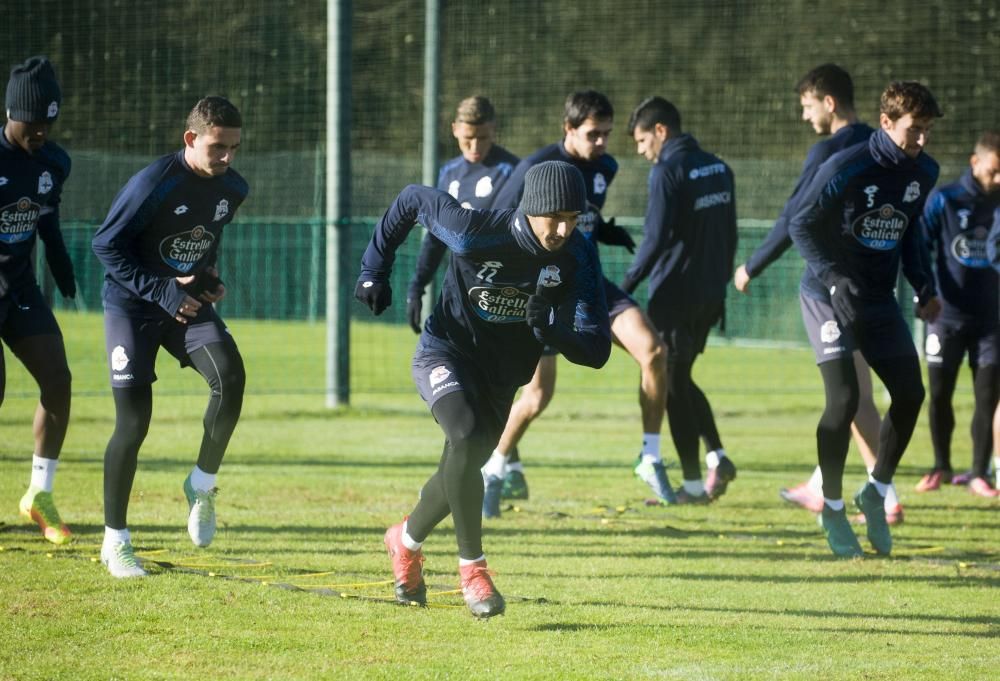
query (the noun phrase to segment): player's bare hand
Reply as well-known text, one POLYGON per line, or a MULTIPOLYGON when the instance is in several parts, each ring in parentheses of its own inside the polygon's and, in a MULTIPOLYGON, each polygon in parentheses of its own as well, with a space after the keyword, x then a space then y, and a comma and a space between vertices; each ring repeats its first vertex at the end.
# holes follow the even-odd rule
POLYGON ((749 295, 749 287, 751 278, 747 272, 745 264, 741 264, 734 273, 734 287, 740 292, 749 295))
POLYGON ((916 311, 919 318, 928 323, 934 322, 938 317, 941 311, 941 304, 939 298, 935 296, 927 300, 927 302, 922 306, 917 306, 916 311))
POLYGON ((191 296, 185 295, 174 318, 181 323, 188 323, 188 320, 196 317, 202 304, 201 302, 191 296))

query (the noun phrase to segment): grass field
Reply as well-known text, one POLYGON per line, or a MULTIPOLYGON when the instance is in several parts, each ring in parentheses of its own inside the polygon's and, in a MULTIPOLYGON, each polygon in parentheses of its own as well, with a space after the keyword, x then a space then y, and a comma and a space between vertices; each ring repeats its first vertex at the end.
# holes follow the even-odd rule
MULTIPOLYGON (((15 512, 29 475, 31 397, 18 364, 7 354, 12 389, 0 413, 0 657, 2 679, 424 679, 988 679, 996 675, 1000 572, 1000 505, 954 489, 918 496, 911 488, 932 457, 923 416, 897 479, 907 513, 892 558, 835 561, 811 515, 780 504, 778 488, 802 480, 814 463, 814 430, 822 400, 818 375, 808 351, 713 347, 696 368, 696 377, 714 404, 727 449, 740 467, 739 478, 720 502, 703 508, 646 508, 644 488, 630 476, 639 438, 634 369, 618 350, 607 370, 593 373, 560 363, 560 394, 522 443, 532 498, 486 525, 485 546, 497 585, 509 602, 506 617, 473 621, 458 594, 454 535, 446 520, 425 544, 431 608, 394 606, 381 533, 412 507, 419 487, 436 465, 442 436, 413 390, 355 395, 351 409, 324 410, 321 395, 250 395, 220 477, 219 532, 211 548, 196 551, 187 539, 182 481, 194 461, 204 397, 196 376, 163 362, 152 428, 142 452, 129 512, 134 542, 150 559, 171 564, 143 581, 115 582, 95 560, 102 535, 102 455, 113 424, 112 402, 105 388, 99 317, 63 315, 79 397, 56 484, 56 498, 77 539, 69 548, 50 547, 15 512)), ((322 372, 322 328, 237 321, 232 326, 247 358, 251 386, 277 386, 300 370, 303 385, 319 389, 322 372)), ((395 328, 359 325, 354 346, 385 366, 405 386, 413 337, 395 328), (388 339, 378 352, 365 340, 388 339)), ((967 464, 971 388, 964 376, 958 390, 955 464, 967 464)), ((845 485, 850 491, 862 480, 861 460, 852 451, 845 485)))

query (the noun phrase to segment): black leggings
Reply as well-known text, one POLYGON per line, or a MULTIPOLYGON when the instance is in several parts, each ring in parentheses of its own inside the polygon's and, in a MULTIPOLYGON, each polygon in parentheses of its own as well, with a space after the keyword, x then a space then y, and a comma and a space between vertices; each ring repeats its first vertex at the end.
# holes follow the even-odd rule
POLYGON ((704 440, 707 451, 721 449, 722 445, 710 404, 702 390, 692 379, 692 372, 695 356, 688 358, 681 354, 671 352, 668 356, 668 382, 667 415, 673 441, 678 453, 685 480, 698 480, 702 478, 699 456, 699 436, 704 440))
MULTIPOLYGON (((957 362, 928 367, 930 394, 928 414, 935 459, 935 469, 952 471, 951 454, 951 443, 955 422, 952 400, 960 365, 960 358, 957 362)), ((975 404, 971 427, 973 450, 972 470, 975 477, 985 477, 988 471, 989 459, 993 447, 992 436, 992 418, 1000 390, 1000 369, 994 364, 973 369, 975 404)))
MULTIPOLYGON (((207 473, 217 473, 230 439, 240 416, 245 385, 245 372, 242 359, 234 343, 212 343, 190 352, 191 365, 207 380, 211 391, 208 405, 203 418, 204 432, 197 462, 198 467, 207 473)), ((112 389, 116 410, 116 426, 105 453, 104 478, 105 524, 114 530, 127 528, 127 508, 137 466, 138 451, 148 431, 152 412, 152 385, 112 389)))
MULTIPOLYGON (((817 442, 819 461, 823 476, 823 493, 826 498, 838 499, 843 497, 842 479, 850 438, 850 425, 857 410, 859 389, 852 358, 848 357, 819 364, 826 394, 826 406, 817 428, 817 442)), ((912 434, 924 396, 919 364, 915 355, 868 362, 890 393, 891 402, 881 426, 877 459, 872 475, 879 482, 890 483, 912 434)))
POLYGON ((472 560, 483 556, 482 539, 482 507, 484 491, 481 469, 499 440, 505 423, 488 410, 477 408, 475 398, 463 390, 441 397, 433 406, 432 412, 445 434, 446 440, 437 471, 424 484, 417 504, 407 520, 407 533, 416 541, 423 542, 434 527, 450 514, 453 519, 460 558, 472 560))
MULTIPOLYGON (((55 334, 47 334, 27 337, 14 342, 11 346, 12 351, 36 381, 40 391, 39 405, 35 414, 33 426, 35 441, 35 453, 44 459, 58 459, 66 435, 70 413, 72 376, 68 367, 62 336, 55 334)), ((0 405, 4 401, 6 379, 5 364, 2 347, 0 347, 0 405)))

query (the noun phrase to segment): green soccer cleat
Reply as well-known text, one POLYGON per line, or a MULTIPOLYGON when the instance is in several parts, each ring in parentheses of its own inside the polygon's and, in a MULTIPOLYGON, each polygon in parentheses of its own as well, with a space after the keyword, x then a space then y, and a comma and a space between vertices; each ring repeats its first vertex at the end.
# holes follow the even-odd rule
POLYGON ((184 481, 183 490, 189 506, 188 529, 189 535, 195 546, 206 547, 210 545, 214 537, 216 529, 215 499, 219 491, 217 487, 207 491, 195 490, 191 484, 190 474, 184 481))
POLYGON ((526 500, 529 498, 529 493, 526 479, 522 471, 514 470, 507 472, 503 479, 501 494, 501 499, 526 500))
POLYGON ((825 504, 817 518, 820 525, 823 529, 832 552, 838 557, 851 558, 863 556, 863 551, 854 533, 846 514, 846 509, 834 510, 825 504))
POLYGON ((19 505, 19 511, 21 516, 29 518, 39 525, 45 539, 56 545, 68 544, 72 538, 71 532, 62 521, 54 503, 52 492, 46 492, 34 487, 30 487, 21 499, 19 505))
POLYGON ((892 541, 884 505, 884 497, 879 493, 874 484, 869 482, 855 495, 854 500, 856 505, 865 517, 866 533, 868 538, 876 552, 882 555, 890 555, 892 547, 892 541))
POLYGON ((656 497, 654 501, 648 501, 647 503, 668 505, 678 503, 677 496, 671 487, 666 468, 662 462, 655 462, 643 461, 640 454, 633 470, 634 475, 647 484, 656 497))
POLYGON ((111 545, 102 546, 101 555, 101 560, 113 577, 120 579, 136 578, 148 576, 148 572, 141 566, 140 560, 136 557, 131 543, 117 542, 111 545))

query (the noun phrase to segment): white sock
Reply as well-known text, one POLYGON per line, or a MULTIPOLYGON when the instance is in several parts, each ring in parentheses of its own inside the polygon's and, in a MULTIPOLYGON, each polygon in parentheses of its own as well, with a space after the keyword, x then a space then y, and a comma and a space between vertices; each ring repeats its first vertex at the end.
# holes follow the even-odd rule
POLYGON ((892 510, 899 504, 899 501, 894 483, 889 483, 885 497, 885 507, 887 511, 892 510))
POLYGON ((818 494, 822 494, 823 477, 821 468, 817 465, 807 484, 810 490, 811 490, 818 494))
POLYGON ((55 474, 58 460, 43 458, 35 454, 32 458, 32 467, 30 487, 38 489, 47 492, 52 492, 55 474))
POLYGON ((889 484, 880 482, 875 479, 870 473, 868 479, 869 483, 873 484, 878 492, 883 498, 887 495, 889 484))
POLYGON ((205 492, 211 491, 215 486, 217 475, 204 472, 196 465, 192 470, 190 477, 192 486, 195 490, 205 492))
POLYGON ((643 438, 641 454, 641 459, 643 462, 654 463, 661 461, 660 446, 660 433, 643 433, 643 438))
POLYGON ((693 496, 700 496, 706 493, 702 479, 694 480, 688 480, 684 479, 682 485, 684 490, 689 494, 693 496))
POLYGON ((523 467, 522 462, 518 461, 519 462, 507 463, 505 470, 508 472, 513 471, 518 471, 523 473, 523 467))
POLYGON ((483 467, 482 470, 484 478, 491 476, 503 478, 506 470, 507 462, 507 455, 501 454, 498 450, 494 450, 491 456, 483 467))
POLYGON ((840 511, 844 509, 844 503, 843 499, 832 499, 824 498, 824 503, 830 508, 835 511, 840 511))
POLYGON ((104 546, 110 547, 120 543, 130 544, 130 533, 128 529, 115 529, 105 526, 105 533, 103 542, 104 546))
POLYGON ((472 564, 481 561, 485 561, 485 553, 479 557, 475 559, 469 560, 471 559, 464 559, 460 557, 459 562, 460 567, 472 564))
POLYGON ((720 448, 719 449, 707 452, 705 456, 706 464, 709 468, 714 468, 718 467, 720 459, 727 457, 724 449, 720 448))
POLYGON ((408 533, 407 528, 407 521, 404 521, 401 536, 401 541, 406 548, 412 551, 419 551, 423 543, 415 541, 408 533))

